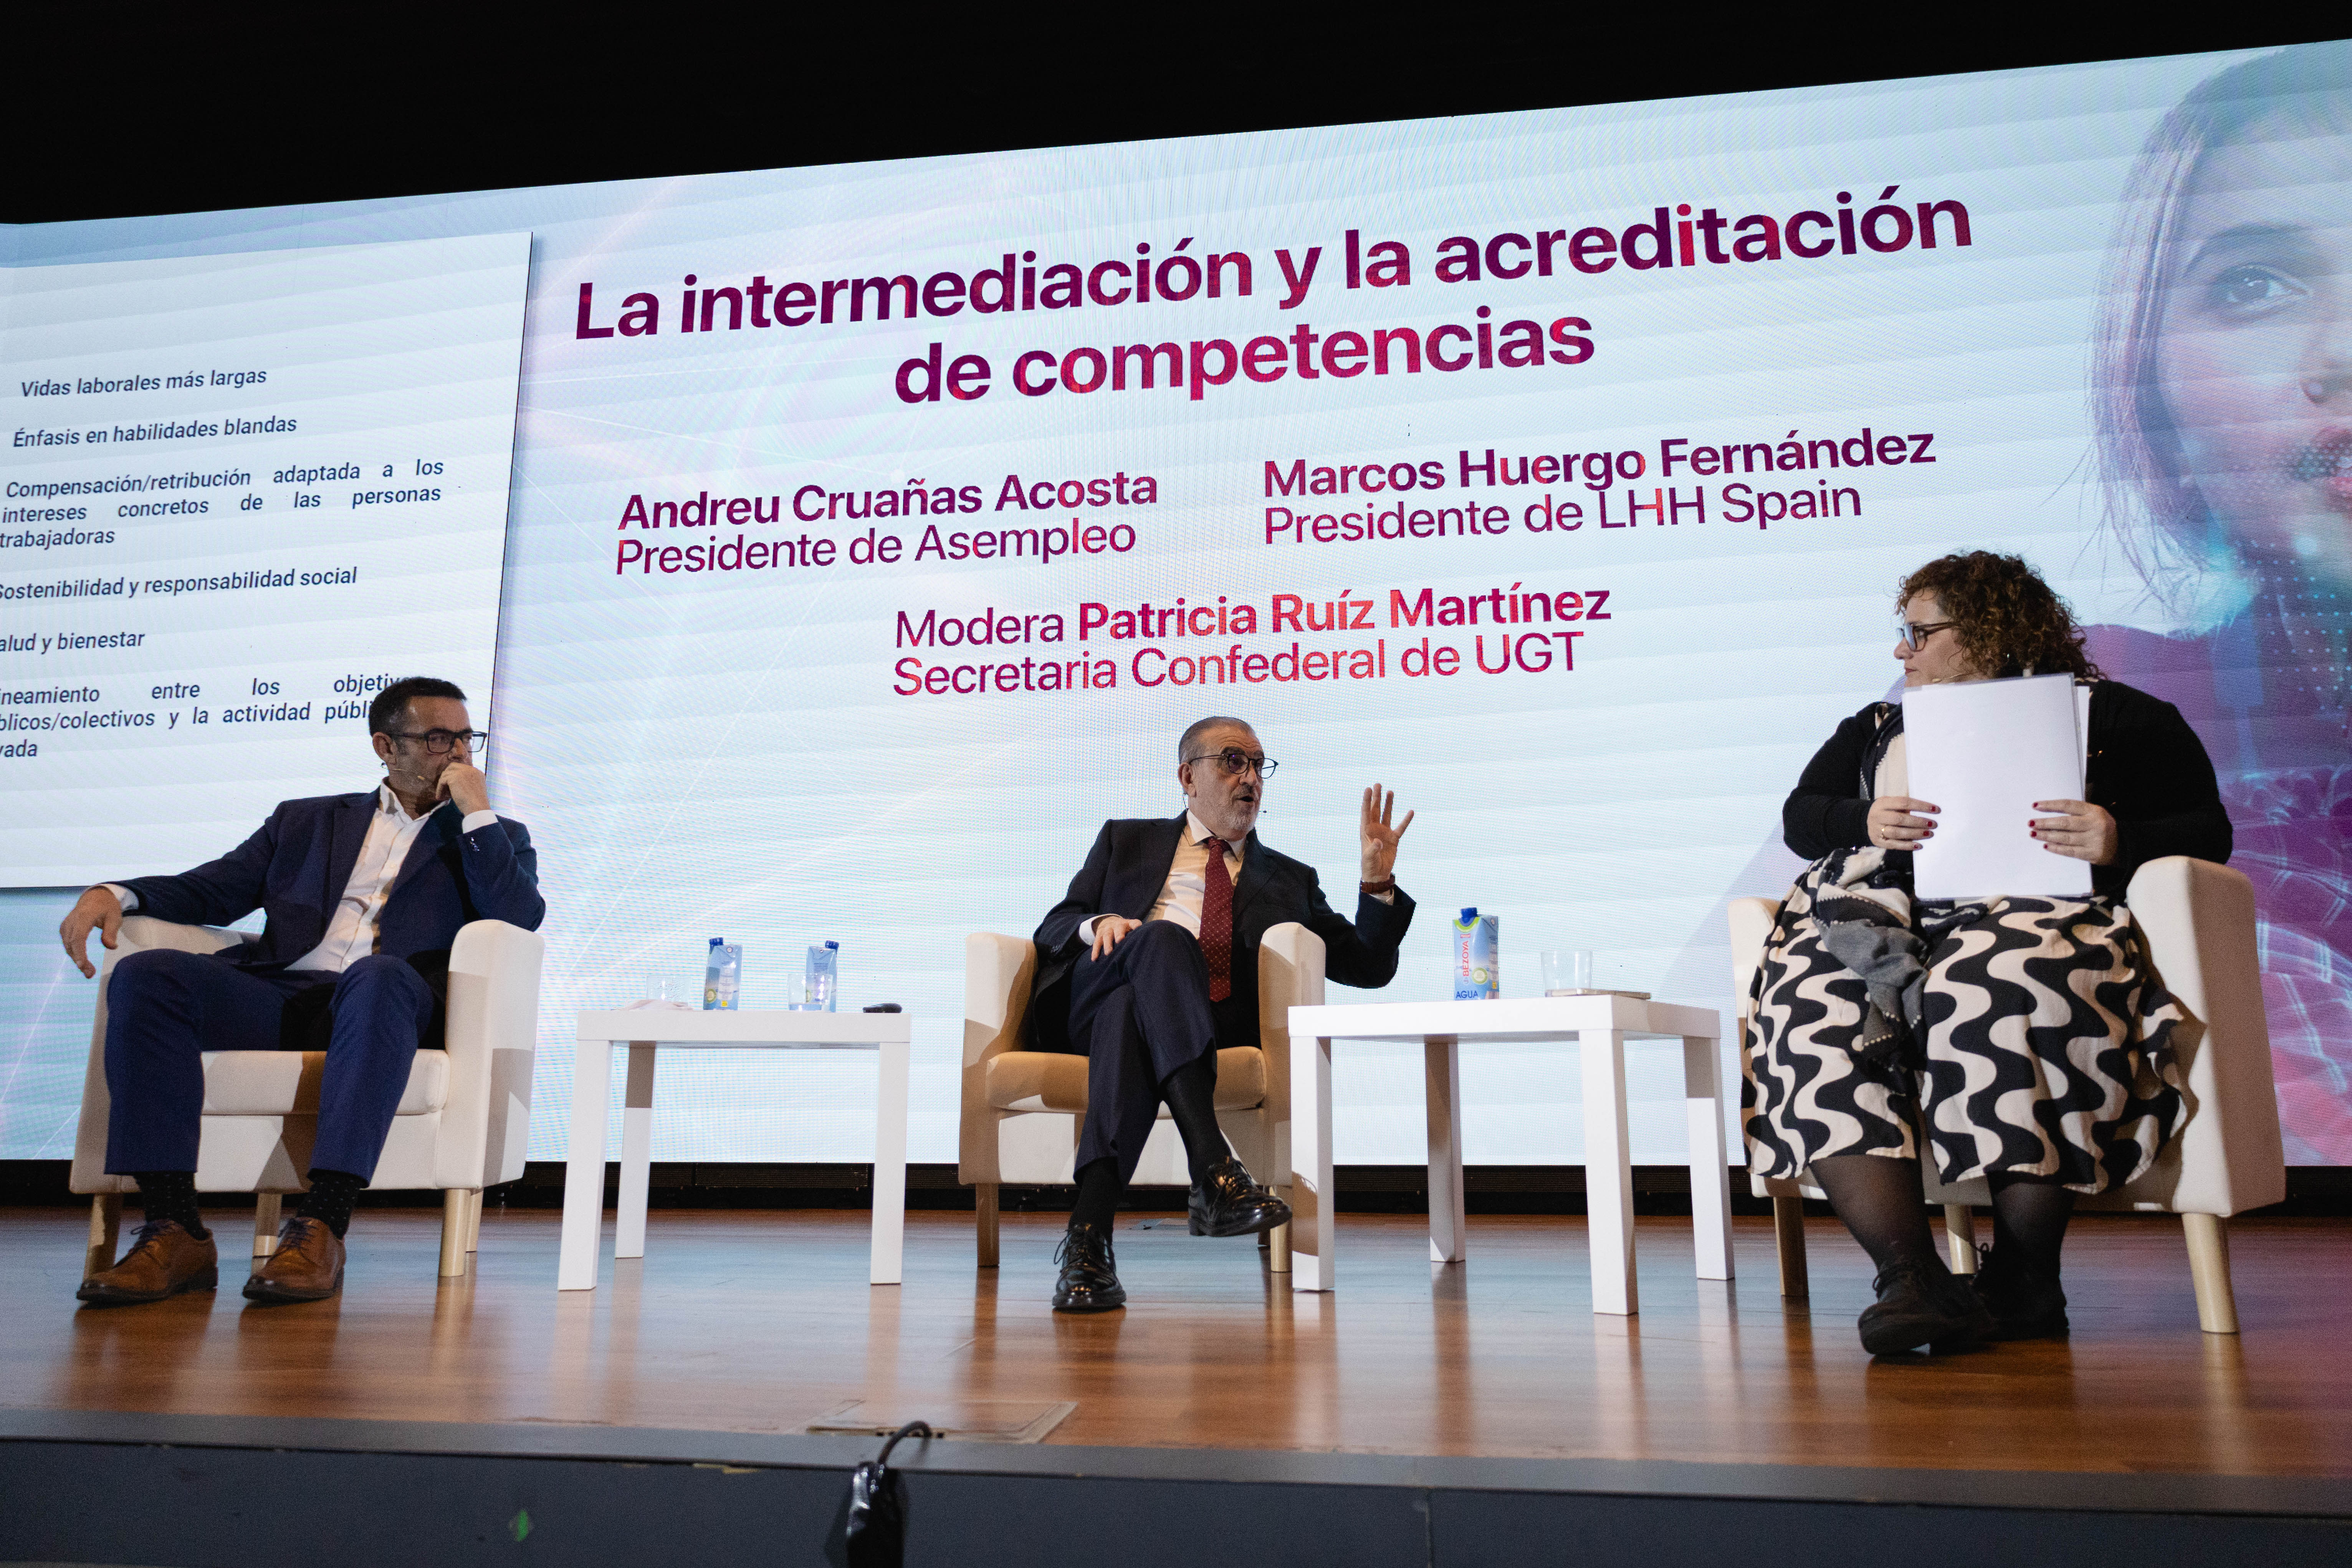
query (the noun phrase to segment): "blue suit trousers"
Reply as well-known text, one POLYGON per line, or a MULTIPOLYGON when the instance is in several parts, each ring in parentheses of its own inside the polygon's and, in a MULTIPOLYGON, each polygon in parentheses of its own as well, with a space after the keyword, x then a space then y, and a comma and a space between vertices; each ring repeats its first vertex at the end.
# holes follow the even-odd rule
POLYGON ((107 1168, 110 1173, 195 1170, 204 1097, 203 1052, 279 1048, 281 1014, 289 997, 330 980, 335 986, 332 1027, 325 1062, 311 1167, 372 1178, 436 1000, 428 984, 405 960, 381 954, 363 956, 337 976, 316 972, 239 968, 213 956, 157 948, 131 954, 116 963, 109 981, 105 1068, 111 1100, 107 1168))

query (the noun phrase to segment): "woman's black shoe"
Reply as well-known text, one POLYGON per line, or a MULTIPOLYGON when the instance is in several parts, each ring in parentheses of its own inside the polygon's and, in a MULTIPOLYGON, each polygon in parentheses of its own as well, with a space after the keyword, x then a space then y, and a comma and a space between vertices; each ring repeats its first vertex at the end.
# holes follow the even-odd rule
POLYGON ((2044 1278, 2021 1263, 2012 1263, 1997 1248, 1987 1255, 1972 1282, 1977 1296, 1992 1316, 1994 1326, 1985 1336, 1988 1340, 2007 1341, 2066 1337, 2070 1331, 2064 1294, 2056 1277, 2044 1278))
POLYGON ((1070 1226, 1055 1256, 1061 1269, 1053 1299, 1054 1310, 1073 1313, 1093 1313, 1115 1310, 1124 1305, 1128 1297, 1117 1276, 1108 1235, 1093 1224, 1075 1223, 1070 1226))
POLYGON ((1289 1222, 1293 1215, 1288 1205, 1253 1178, 1239 1159, 1228 1156, 1213 1166, 1203 1180, 1192 1187, 1187 1206, 1190 1235, 1223 1237, 1265 1233, 1289 1222))
POLYGON ((1878 1300, 1862 1313, 1857 1324, 1864 1349, 1874 1356, 1897 1354, 1927 1345, 1938 1352, 1958 1349, 1988 1336, 1994 1321, 1968 1282, 1952 1276, 1938 1260, 1925 1263, 1899 1262, 1878 1274, 1873 1281, 1878 1300))

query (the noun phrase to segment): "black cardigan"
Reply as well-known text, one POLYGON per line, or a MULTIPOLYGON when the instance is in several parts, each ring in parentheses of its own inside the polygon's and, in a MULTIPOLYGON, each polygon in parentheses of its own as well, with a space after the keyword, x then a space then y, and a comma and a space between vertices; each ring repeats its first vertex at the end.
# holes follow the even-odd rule
MULTIPOLYGON (((2214 769, 2200 739, 2173 705, 2112 679, 2095 684, 2090 702, 2086 792, 2088 800, 2107 809, 2118 824, 2118 848, 2114 863, 2092 868, 2095 891, 2120 897, 2138 867, 2157 858, 2179 855, 2226 864, 2232 848, 2232 828, 2220 798, 2214 769)), ((1870 798, 1861 773, 1864 756, 1878 728, 1874 703, 1843 722, 1808 765, 1783 806, 1784 843, 1809 862, 1836 849, 1866 846, 1870 798)), ((1896 851, 1889 866, 1907 870, 1910 853, 1896 851)))

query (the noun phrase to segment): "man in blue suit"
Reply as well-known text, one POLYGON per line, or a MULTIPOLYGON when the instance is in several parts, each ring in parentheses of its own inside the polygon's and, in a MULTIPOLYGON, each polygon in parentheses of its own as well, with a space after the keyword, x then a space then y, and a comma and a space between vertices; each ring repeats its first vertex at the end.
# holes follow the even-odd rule
POLYGON ((135 878, 85 891, 59 929, 66 951, 86 976, 95 974, 85 946, 93 928, 114 949, 122 915, 135 911, 168 921, 220 925, 264 910, 262 938, 204 955, 158 948, 130 954, 110 973, 105 1067, 111 1100, 107 1171, 138 1180, 145 1220, 124 1260, 84 1282, 78 1296, 95 1306, 145 1302, 217 1285, 217 1250, 199 1215, 194 1188, 206 1050, 278 1047, 326 1052, 316 1137, 302 1213, 285 1220, 277 1249, 246 1284, 246 1297, 265 1303, 320 1300, 340 1290, 352 1200, 372 1176, 420 1046, 438 1045, 450 948, 462 924, 488 918, 535 930, 545 914, 528 830, 491 810, 463 692, 446 681, 419 676, 391 684, 373 699, 369 716, 373 746, 387 774, 373 792, 283 802, 248 839, 223 858, 178 876, 135 878))

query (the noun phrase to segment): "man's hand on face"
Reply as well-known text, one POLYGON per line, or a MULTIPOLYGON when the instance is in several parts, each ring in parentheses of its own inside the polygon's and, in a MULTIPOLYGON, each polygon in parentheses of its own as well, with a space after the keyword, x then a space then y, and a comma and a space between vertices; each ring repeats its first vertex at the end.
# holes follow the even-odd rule
POLYGON ((1095 918, 1091 957, 1098 961, 1108 955, 1126 935, 1135 930, 1142 922, 1115 915, 1105 915, 1095 918))
POLYGON ((87 939, 92 929, 99 929, 104 948, 115 951, 124 910, 115 894, 101 885, 87 889, 66 916, 58 931, 66 952, 86 978, 94 977, 97 971, 87 956, 87 939))
POLYGON ((1363 881, 1376 883, 1387 879, 1391 874, 1401 838, 1415 814, 1409 809, 1403 820, 1392 825, 1394 793, 1385 792, 1377 783, 1363 793, 1360 819, 1361 865, 1363 881))
POLYGON ((436 800, 445 800, 454 803, 464 816, 489 809, 487 778, 481 770, 469 763, 451 761, 440 774, 436 788, 436 800))

